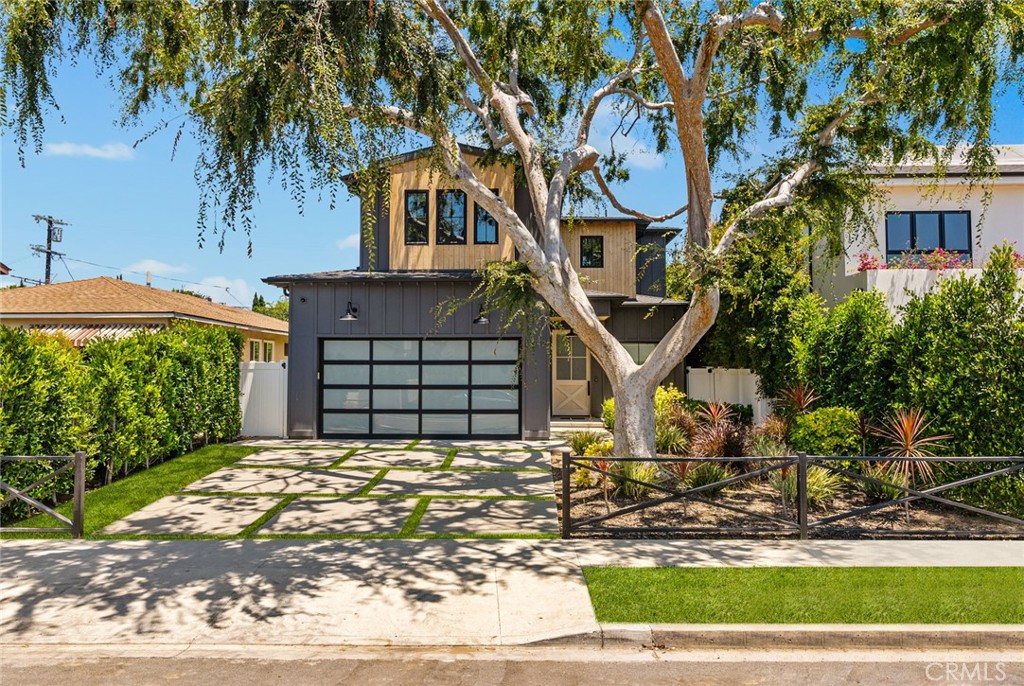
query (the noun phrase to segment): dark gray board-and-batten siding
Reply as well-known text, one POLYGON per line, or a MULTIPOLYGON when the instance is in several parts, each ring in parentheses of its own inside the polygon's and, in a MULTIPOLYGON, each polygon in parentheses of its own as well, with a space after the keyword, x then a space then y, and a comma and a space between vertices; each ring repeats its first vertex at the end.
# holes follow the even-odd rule
MULTIPOLYGON (((362 279, 349 281, 296 283, 290 285, 290 326, 288 376, 288 435, 292 438, 312 438, 317 436, 318 400, 319 343, 322 339, 341 338, 494 338, 498 336, 498 316, 489 315, 489 324, 473 324, 478 312, 475 305, 463 306, 438 326, 436 314, 436 304, 455 298, 467 298, 474 284, 467 280, 423 281, 362 279), (358 311, 358 320, 348 322, 340 320, 350 301, 358 311)), ((546 346, 541 343, 533 347, 524 361, 521 375, 522 401, 521 409, 523 437, 530 439, 548 438, 550 428, 550 371, 546 346)), ((522 338, 518 333, 508 333, 506 337, 522 338)), ((538 340, 542 342, 547 335, 545 330, 538 340)))

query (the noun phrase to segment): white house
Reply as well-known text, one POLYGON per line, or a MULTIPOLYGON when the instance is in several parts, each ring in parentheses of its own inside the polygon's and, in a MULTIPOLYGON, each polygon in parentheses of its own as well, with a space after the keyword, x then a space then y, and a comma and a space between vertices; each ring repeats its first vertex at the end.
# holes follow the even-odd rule
MULTIPOLYGON (((873 236, 848 239, 845 256, 831 263, 816 259, 812 266, 812 285, 830 303, 839 302, 854 290, 877 289, 885 295, 889 308, 895 311, 908 300, 908 292, 920 294, 930 289, 938 280, 965 271, 979 273, 993 247, 1008 241, 1024 253, 1024 145, 1006 145, 997 147, 998 178, 972 187, 966 178, 962 153, 955 154, 944 178, 938 181, 921 177, 932 169, 931 163, 911 163, 898 167, 891 173, 880 168, 877 183, 886 199, 872 211, 876 214, 873 236)), ((1020 273, 1024 283, 1024 269, 1020 273)))

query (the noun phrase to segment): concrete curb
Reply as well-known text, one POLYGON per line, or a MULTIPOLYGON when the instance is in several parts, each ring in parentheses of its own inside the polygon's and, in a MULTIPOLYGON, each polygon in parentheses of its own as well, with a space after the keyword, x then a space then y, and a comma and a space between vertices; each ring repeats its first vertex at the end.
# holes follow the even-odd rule
POLYGON ((983 649, 995 650, 1008 649, 1024 650, 1024 625, 846 625, 696 624, 601 624, 600 631, 541 641, 533 645, 565 645, 613 648, 637 647, 683 649, 717 648, 760 649, 983 649))

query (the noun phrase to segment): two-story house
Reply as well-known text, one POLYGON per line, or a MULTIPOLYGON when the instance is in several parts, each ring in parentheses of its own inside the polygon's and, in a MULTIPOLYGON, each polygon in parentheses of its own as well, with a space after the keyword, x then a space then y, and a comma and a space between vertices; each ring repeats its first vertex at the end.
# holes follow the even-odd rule
MULTIPOLYGON (((494 219, 442 176, 427 168, 427 148, 391 158, 387 202, 378 191, 372 206, 361 209, 372 214, 372 239, 363 236, 359 269, 268 277, 263 281, 284 288, 290 299, 290 346, 287 429, 289 437, 547 438, 552 416, 596 416, 611 389, 606 376, 576 336, 566 331, 525 332, 552 343, 525 347, 521 330, 498 336, 501 313, 481 313, 478 305, 465 306, 439 323, 438 304, 468 297, 478 281, 473 272, 489 261, 515 259, 515 246, 494 219)), ((625 217, 577 217, 563 224, 564 241, 599 317, 640 363, 685 310, 686 303, 665 299, 665 247, 678 231, 625 217)), ((463 148, 478 175, 530 224, 530 205, 525 187, 517 186, 511 166, 479 165, 480 149, 463 148)), ((685 374, 681 366, 667 379, 682 387, 685 374)))
POLYGON ((815 289, 831 303, 839 302, 854 290, 877 290, 883 294, 890 309, 895 312, 914 294, 921 294, 932 288, 938 280, 959 273, 979 274, 993 247, 1008 241, 1024 253, 1024 145, 1003 145, 996 148, 997 177, 989 181, 968 184, 962 149, 954 154, 943 178, 934 180, 926 176, 934 169, 931 162, 907 162, 892 170, 880 167, 875 171, 876 183, 884 197, 883 203, 874 208, 874 228, 870 235, 846 240, 846 256, 833 262, 815 260, 812 265, 812 282, 815 289))

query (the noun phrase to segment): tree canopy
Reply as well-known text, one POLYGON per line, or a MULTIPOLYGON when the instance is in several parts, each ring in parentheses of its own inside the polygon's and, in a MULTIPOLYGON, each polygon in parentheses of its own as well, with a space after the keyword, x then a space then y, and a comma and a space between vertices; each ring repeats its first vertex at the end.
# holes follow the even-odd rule
POLYGON ((382 181, 378 162, 420 136, 434 142, 434 165, 499 221, 533 275, 533 287, 580 337, 624 396, 615 438, 636 453, 653 451, 653 430, 642 429, 654 388, 708 330, 718 313, 721 260, 764 221, 808 221, 820 233, 856 229, 871 189, 862 172, 871 165, 893 165, 908 157, 935 158, 940 171, 957 144, 967 143, 970 174, 981 179, 995 171, 990 137, 994 94, 1007 86, 1024 94, 1024 0, 775 0, 754 4, 741 0, 696 3, 602 0, 406 0, 266 2, 83 0, 4 0, 2 21, 3 84, 0 117, 22 151, 41 148, 44 112, 58 104, 49 79, 57 59, 86 53, 116 76, 127 120, 138 120, 155 102, 169 102, 186 114, 181 130, 199 139, 200 228, 219 232, 251 228, 257 171, 267 166, 279 173, 300 205, 308 188, 337 193, 344 171, 355 171, 359 193, 370 196, 382 181), (654 222, 683 217, 688 274, 695 285, 688 309, 643 366, 635 364, 593 312, 561 240, 560 226, 566 199, 601 197, 621 212, 654 222), (669 207, 632 209, 619 202, 613 189, 629 179, 622 155, 598 153, 591 126, 600 108, 610 106, 623 117, 623 127, 646 131, 660 151, 671 150, 682 158, 678 200, 669 207), (514 163, 531 199, 534 227, 479 181, 456 143, 462 139, 488 145, 488 160, 514 163), (762 134, 779 141, 777 154, 753 161, 750 148, 762 134), (642 408, 635 423, 628 407, 642 408))

